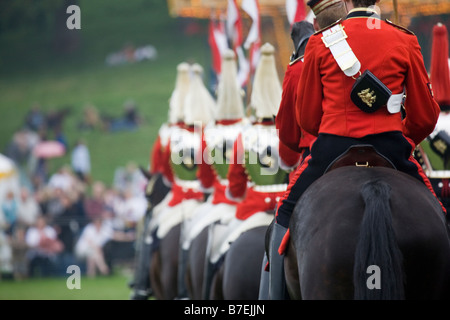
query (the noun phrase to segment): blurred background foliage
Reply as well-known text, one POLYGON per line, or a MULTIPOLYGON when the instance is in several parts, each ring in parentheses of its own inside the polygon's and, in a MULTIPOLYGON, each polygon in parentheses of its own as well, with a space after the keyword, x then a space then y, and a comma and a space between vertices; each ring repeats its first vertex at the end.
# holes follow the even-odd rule
MULTIPOLYGON (((1 0, 0 8, 0 153, 10 144, 13 133, 22 128, 26 114, 34 104, 40 105, 43 111, 66 109, 70 111, 63 124, 63 131, 71 148, 80 136, 86 141, 91 152, 93 179, 111 183, 115 169, 132 161, 144 167, 148 165, 150 149, 160 125, 167 119, 168 100, 174 87, 177 64, 183 61, 199 62, 205 68, 205 82, 209 81, 210 52, 207 41, 207 21, 169 17, 166 1, 157 0, 40 0, 1 0), (100 130, 80 131, 78 127, 85 107, 90 104, 95 106, 101 114, 110 117, 121 117, 125 105, 128 100, 133 100, 144 123, 135 131, 111 133, 100 130), (157 59, 111 66, 105 63, 106 56, 127 46, 136 47, 151 45, 157 50, 157 59), (66 26, 66 20, 71 15, 65 12, 70 4, 79 5, 81 12, 81 30, 69 30, 66 26)), ((50 169, 54 171, 69 161, 70 149, 64 157, 51 160, 50 169)))

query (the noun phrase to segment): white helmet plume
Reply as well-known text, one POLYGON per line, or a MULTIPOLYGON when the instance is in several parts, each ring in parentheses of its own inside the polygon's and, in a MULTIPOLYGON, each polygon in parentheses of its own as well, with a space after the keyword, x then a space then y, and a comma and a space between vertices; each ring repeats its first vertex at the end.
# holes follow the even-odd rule
POLYGON ((230 49, 225 51, 222 62, 222 70, 219 81, 217 93, 217 109, 215 113, 216 120, 225 120, 239 119, 244 117, 244 105, 242 99, 241 89, 239 83, 238 84, 236 57, 234 51, 230 49))
POLYGON ((200 122, 204 125, 213 120, 213 111, 216 106, 216 102, 205 86, 202 79, 203 69, 198 63, 191 66, 193 74, 188 92, 186 96, 184 111, 184 122, 189 125, 193 125, 200 122))
POLYGON ((274 55, 274 48, 271 44, 267 43, 261 47, 261 57, 256 70, 253 85, 250 106, 255 109, 255 116, 258 118, 271 118, 276 115, 281 101, 282 87, 277 73, 274 55))
POLYGON ((187 62, 183 62, 177 65, 177 74, 174 91, 173 91, 169 101, 169 122, 173 124, 184 121, 184 108, 185 98, 190 86, 190 73, 189 75, 190 66, 187 62))

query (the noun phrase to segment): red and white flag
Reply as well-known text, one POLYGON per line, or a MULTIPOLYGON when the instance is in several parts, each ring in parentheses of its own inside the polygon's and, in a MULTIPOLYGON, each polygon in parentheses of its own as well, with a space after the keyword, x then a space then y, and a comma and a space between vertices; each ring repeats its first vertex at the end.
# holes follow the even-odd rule
POLYGON ((296 22, 304 20, 306 17, 306 8, 304 2, 304 0, 286 0, 286 12, 288 20, 291 26, 296 22))
POLYGON ((241 87, 242 88, 246 86, 248 82, 250 73, 250 68, 249 63, 246 57, 242 48, 243 47, 236 47, 236 52, 238 63, 239 68, 238 69, 238 73, 237 75, 238 81, 241 87))
POLYGON ((252 25, 247 36, 247 38, 244 44, 244 48, 248 50, 252 44, 256 42, 260 42, 260 15, 259 4, 257 0, 243 0, 241 6, 244 11, 249 15, 252 20, 252 25))
POLYGON ((211 49, 212 61, 212 67, 216 74, 221 74, 221 67, 222 57, 225 51, 228 47, 227 39, 224 25, 223 21, 215 21, 212 17, 210 21, 209 30, 208 41, 211 49))
POLYGON ((247 36, 244 46, 245 49, 250 50, 249 57, 250 55, 250 72, 253 72, 255 70, 259 60, 260 52, 259 52, 261 44, 261 37, 260 14, 260 10, 258 0, 243 0, 241 6, 244 11, 251 17, 252 21, 252 25, 247 36))
POLYGON ((236 0, 228 0, 227 11, 227 21, 226 26, 227 34, 230 40, 231 45, 235 51, 237 47, 242 46, 242 24, 238 6, 236 0))

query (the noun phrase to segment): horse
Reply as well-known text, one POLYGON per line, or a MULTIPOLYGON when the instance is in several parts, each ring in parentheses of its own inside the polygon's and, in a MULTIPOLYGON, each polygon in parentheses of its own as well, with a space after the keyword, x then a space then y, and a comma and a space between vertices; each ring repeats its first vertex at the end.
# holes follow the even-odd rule
POLYGON ((150 271, 150 262, 151 246, 148 240, 150 235, 148 228, 153 215, 153 208, 157 205, 162 202, 171 189, 164 182, 164 178, 160 173, 152 174, 147 170, 140 166, 140 170, 148 181, 145 191, 145 195, 148 202, 146 213, 142 221, 142 229, 137 240, 137 249, 135 257, 135 271, 133 279, 129 285, 132 289, 131 300, 145 300, 149 298, 151 294, 150 271))
POLYGON ((228 223, 220 224, 215 218, 212 223, 207 225, 192 239, 188 252, 187 267, 185 279, 189 299, 196 300, 258 300, 261 263, 264 255, 264 239, 266 232, 269 218, 272 219, 272 214, 260 212, 247 220, 237 224, 234 224, 227 220, 234 217, 234 211, 225 212, 220 210, 216 211, 212 209, 207 214, 212 215, 219 213, 228 223), (217 250, 211 250, 210 255, 215 256, 213 265, 214 271, 210 274, 211 278, 210 282, 206 280, 206 270, 210 262, 208 254, 209 246, 213 246, 217 250), (213 245, 211 241, 213 228, 221 240, 213 245), (217 223, 221 225, 220 230, 215 229, 217 223))
POLYGON ((264 241, 268 226, 260 226, 248 230, 241 234, 231 245, 224 257, 223 263, 215 275, 212 283, 210 300, 258 300, 261 272, 261 266, 265 250, 264 241))
POLYGON ((152 253, 150 268, 150 279, 152 284, 153 294, 157 300, 173 300, 177 298, 178 294, 178 280, 177 276, 178 272, 178 257, 181 228, 181 224, 178 224, 170 230, 164 237, 159 240, 158 249, 152 253))
POLYGON ((180 262, 186 262, 180 259, 182 255, 181 246, 182 232, 186 222, 198 206, 202 204, 202 200, 196 199, 186 199, 175 206, 166 206, 160 214, 158 225, 153 234, 153 248, 151 256, 150 273, 150 277, 155 298, 158 300, 164 300, 185 299, 184 292, 180 293, 181 285, 181 281, 184 281, 183 276, 183 268, 180 268, 180 262))
POLYGON ((205 227, 192 241, 189 249, 187 261, 186 274, 185 278, 186 286, 188 293, 188 297, 192 300, 203 300, 203 294, 204 272, 206 255, 208 239, 208 227, 205 227))
POLYGON ((410 299, 448 299, 450 295, 450 246, 448 230, 441 206, 435 197, 424 184, 404 173, 391 168, 345 166, 327 172, 313 183, 305 192, 297 203, 290 221, 290 237, 284 257, 287 290, 291 299, 313 300, 318 299, 332 300, 336 299, 355 300, 370 299, 381 300, 410 299))

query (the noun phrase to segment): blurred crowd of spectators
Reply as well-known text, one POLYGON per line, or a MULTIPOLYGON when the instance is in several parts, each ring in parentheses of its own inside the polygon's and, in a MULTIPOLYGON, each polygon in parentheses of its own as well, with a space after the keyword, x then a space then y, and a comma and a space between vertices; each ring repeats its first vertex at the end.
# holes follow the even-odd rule
POLYGON ((13 160, 18 170, 17 188, 13 188, 0 197, 0 279, 19 279, 31 277, 66 275, 67 266, 77 265, 89 276, 113 274, 115 265, 120 262, 133 263, 134 259, 137 224, 145 213, 147 204, 144 194, 145 178, 137 167, 131 163, 126 168, 118 168, 115 173, 113 186, 108 186, 100 181, 91 181, 89 150, 85 142, 80 139, 70 151, 62 131, 62 123, 69 110, 65 109, 52 114, 44 114, 38 106, 33 106, 25 120, 25 126, 14 135, 10 144, 3 154, 13 160), (46 166, 48 159, 35 158, 32 151, 34 146, 50 136, 65 145, 67 151, 72 153, 70 164, 63 165, 57 172, 49 173, 46 166))

